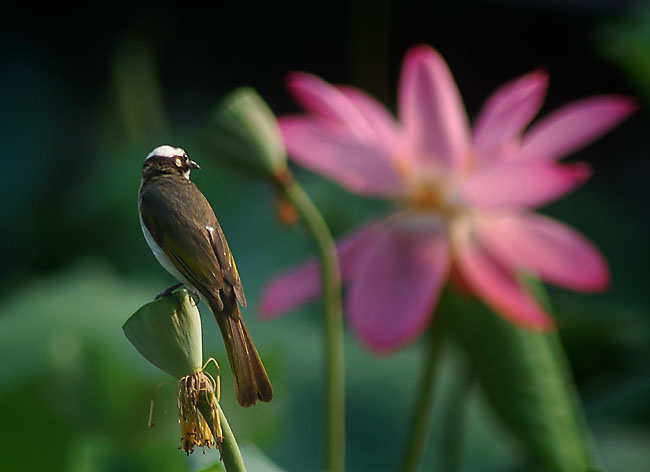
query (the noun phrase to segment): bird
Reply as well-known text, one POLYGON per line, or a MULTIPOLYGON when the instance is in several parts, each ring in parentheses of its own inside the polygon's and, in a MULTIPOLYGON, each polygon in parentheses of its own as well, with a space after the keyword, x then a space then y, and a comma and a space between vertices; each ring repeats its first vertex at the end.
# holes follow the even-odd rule
POLYGON ((246 306, 246 300, 238 270, 222 229, 209 202, 198 188, 190 179, 190 171, 199 167, 182 148, 169 145, 161 145, 152 150, 144 161, 139 192, 138 205, 141 228, 147 243, 158 262, 181 283, 171 287, 167 291, 183 284, 210 307, 222 334, 233 376, 236 396, 239 403, 247 408, 259 400, 267 402, 273 398, 273 389, 263 364, 244 321, 239 305, 246 306))

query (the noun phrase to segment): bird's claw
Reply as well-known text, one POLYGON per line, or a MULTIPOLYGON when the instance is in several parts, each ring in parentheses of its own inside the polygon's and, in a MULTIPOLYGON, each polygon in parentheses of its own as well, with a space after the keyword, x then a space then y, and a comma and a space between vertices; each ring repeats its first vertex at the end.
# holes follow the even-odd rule
POLYGON ((175 300, 178 305, 180 305, 180 301, 173 295, 173 291, 183 285, 182 283, 177 283, 167 288, 156 295, 154 300, 157 300, 163 297, 170 297, 175 300))

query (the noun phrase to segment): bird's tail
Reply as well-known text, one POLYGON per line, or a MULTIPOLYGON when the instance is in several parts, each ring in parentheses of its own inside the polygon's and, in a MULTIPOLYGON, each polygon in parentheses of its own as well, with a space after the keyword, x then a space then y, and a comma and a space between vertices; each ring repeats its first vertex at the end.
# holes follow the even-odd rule
POLYGON ((266 402, 271 401, 273 394, 272 387, 263 364, 240 312, 237 302, 233 300, 233 308, 229 310, 219 311, 211 303, 211 307, 222 334, 234 380, 235 390, 238 402, 243 406, 247 407, 256 403, 258 399, 266 402))

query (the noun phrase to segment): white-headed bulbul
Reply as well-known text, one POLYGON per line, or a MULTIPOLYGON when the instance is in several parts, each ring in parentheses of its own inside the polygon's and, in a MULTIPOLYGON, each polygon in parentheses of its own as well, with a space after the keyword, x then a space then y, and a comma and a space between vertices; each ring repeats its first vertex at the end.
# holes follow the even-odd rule
POLYGON ((246 301, 242 285, 234 259, 219 223, 208 201, 193 182, 189 180, 190 170, 200 168, 183 149, 167 145, 162 145, 154 149, 145 160, 142 171, 142 178, 139 194, 139 211, 141 227, 147 242, 156 258, 165 269, 208 304, 216 319, 222 334, 233 375, 236 395, 240 405, 247 406, 255 404, 257 400, 268 401, 272 400, 272 386, 241 314, 238 303, 245 307, 246 301))

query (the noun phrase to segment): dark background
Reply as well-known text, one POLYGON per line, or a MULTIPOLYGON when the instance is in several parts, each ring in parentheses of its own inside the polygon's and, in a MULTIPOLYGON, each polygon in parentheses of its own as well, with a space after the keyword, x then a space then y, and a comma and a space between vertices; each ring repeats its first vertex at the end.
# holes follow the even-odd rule
MULTIPOLYGON (((117 3, 84 6, 74 9, 34 7, 5 15, 0 38, 0 131, 2 147, 0 190, 2 232, 0 288, 0 409, 4 433, 0 445, 0 470, 194 470, 217 459, 213 453, 185 458, 178 448, 173 387, 161 388, 156 398, 157 427, 145 427, 152 389, 166 378, 140 359, 119 330, 128 316, 172 281, 149 253, 139 228, 136 200, 141 162, 160 143, 180 144, 203 168, 192 177, 212 203, 234 251, 250 304, 246 315, 276 388, 274 403, 240 411, 233 402, 226 372, 223 405, 242 444, 252 442, 282 469, 319 470, 323 467, 320 323, 316 306, 277 321, 262 323, 255 309, 260 290, 274 273, 312 252, 309 242, 299 229, 284 229, 275 219, 272 194, 265 184, 232 170, 205 153, 199 138, 211 110, 222 96, 239 85, 253 85, 277 114, 299 111, 283 88, 283 76, 294 69, 312 72, 332 82, 354 84, 375 95, 393 111, 401 58, 410 45, 427 42, 447 59, 471 118, 491 92, 505 81, 543 66, 550 74, 550 87, 542 115, 571 100, 595 94, 612 93, 638 97, 640 108, 629 121, 569 159, 590 162, 595 176, 580 190, 543 211, 581 230, 601 248, 612 266, 613 286, 606 294, 581 295, 552 290, 552 301, 566 328, 562 334, 596 441, 609 470, 643 470, 650 459, 649 359, 648 216, 648 99, 650 95, 650 10, 636 1, 518 1, 399 2, 367 1, 197 7, 117 3)), ((399 460, 423 350, 418 343, 389 358, 374 358, 350 336, 347 340, 349 470, 395 470, 399 460)), ((529 470, 517 445, 487 408, 477 390, 468 413, 463 470, 529 470)), ((309 173, 296 171, 337 235, 382 206, 353 196, 309 173)), ((224 359, 221 343, 207 318, 205 354, 224 359)), ((440 403, 443 409, 445 388, 458 356, 452 346, 443 368, 440 403)), ((434 424, 430 462, 441 433, 434 424)), ((247 454, 259 459, 262 453, 247 445, 247 454)))

